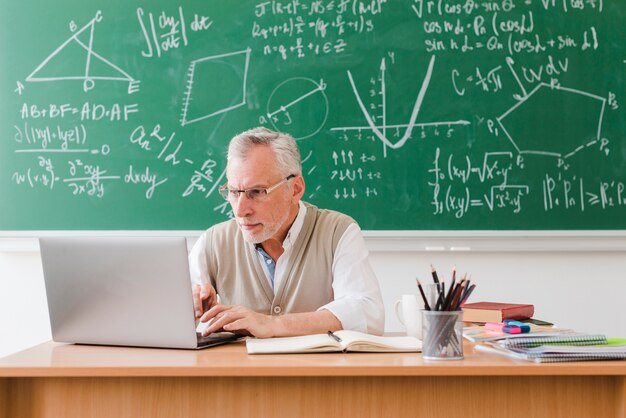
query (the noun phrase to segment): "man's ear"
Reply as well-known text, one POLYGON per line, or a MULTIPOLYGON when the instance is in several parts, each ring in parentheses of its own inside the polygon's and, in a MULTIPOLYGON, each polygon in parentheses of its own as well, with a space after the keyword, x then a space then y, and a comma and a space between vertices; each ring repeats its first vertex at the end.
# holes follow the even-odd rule
POLYGON ((294 178, 293 183, 293 194, 292 196, 296 202, 300 200, 304 194, 305 190, 305 182, 303 176, 299 175, 294 178))

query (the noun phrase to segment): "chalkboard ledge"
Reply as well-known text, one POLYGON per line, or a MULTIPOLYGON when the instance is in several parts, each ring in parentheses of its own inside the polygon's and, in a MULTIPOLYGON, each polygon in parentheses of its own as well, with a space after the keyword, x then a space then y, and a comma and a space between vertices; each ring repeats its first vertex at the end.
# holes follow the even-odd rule
MULTIPOLYGON (((544 252, 548 251, 609 252, 619 252, 626 251, 626 230, 599 231, 493 231, 476 230, 476 231, 363 231, 368 249, 373 252, 461 252, 465 251, 480 252, 544 252)), ((48 236, 169 236, 186 237, 190 249, 202 231, 136 231, 0 231, 0 252, 39 252, 37 237, 48 236)))
POLYGON ((187 240, 189 250, 203 231, 189 231, 179 230, 175 231, 165 230, 154 231, 136 230, 112 230, 108 231, 92 230, 89 231, 57 230, 55 231, 0 231, 0 252, 39 252, 38 237, 63 236, 123 236, 146 237, 185 237, 187 240))
POLYGON ((566 251, 593 252, 626 251, 626 230, 602 231, 497 231, 474 230, 470 231, 363 231, 369 251, 396 251, 451 252, 461 252, 465 251, 480 252, 561 252, 566 251))

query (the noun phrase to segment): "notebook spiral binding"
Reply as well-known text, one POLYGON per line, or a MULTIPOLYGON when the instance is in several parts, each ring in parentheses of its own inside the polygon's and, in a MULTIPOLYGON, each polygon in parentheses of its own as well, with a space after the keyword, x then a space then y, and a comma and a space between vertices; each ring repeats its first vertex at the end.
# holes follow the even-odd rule
POLYGON ((543 345, 570 345, 581 346, 607 344, 607 339, 605 335, 595 334, 583 334, 579 335, 564 336, 542 337, 537 337, 519 338, 503 341, 502 345, 508 348, 531 348, 543 345))

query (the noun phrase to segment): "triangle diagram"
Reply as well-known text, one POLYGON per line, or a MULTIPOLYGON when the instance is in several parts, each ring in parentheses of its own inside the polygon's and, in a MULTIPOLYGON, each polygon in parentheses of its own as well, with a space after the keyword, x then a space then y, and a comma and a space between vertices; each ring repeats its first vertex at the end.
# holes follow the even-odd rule
POLYGON ((95 52, 92 48, 95 20, 93 20, 69 38, 54 51, 25 79, 30 82, 39 81, 80 80, 92 79, 97 80, 116 80, 133 81, 132 77, 115 65, 95 52))

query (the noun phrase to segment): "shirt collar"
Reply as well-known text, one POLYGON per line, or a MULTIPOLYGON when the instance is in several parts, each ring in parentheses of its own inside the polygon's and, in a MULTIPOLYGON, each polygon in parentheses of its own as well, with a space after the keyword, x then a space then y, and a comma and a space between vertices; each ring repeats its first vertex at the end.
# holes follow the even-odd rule
POLYGON ((283 243, 283 248, 286 249, 292 246, 295 242, 303 226, 306 213, 307 209, 303 202, 299 200, 299 208, 298 213, 283 243))

